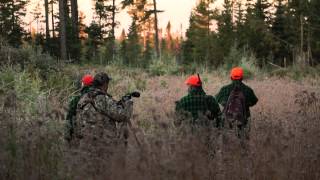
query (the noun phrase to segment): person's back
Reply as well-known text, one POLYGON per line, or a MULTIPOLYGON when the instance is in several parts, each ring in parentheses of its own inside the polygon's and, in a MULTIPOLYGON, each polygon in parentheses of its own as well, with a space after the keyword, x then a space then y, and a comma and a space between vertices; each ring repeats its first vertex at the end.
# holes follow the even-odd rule
POLYGON ((243 93, 245 97, 246 109, 246 113, 247 117, 250 117, 250 107, 254 106, 258 101, 258 100, 254 92, 250 87, 246 85, 241 81, 237 80, 233 80, 230 84, 223 87, 221 89, 217 95, 216 94, 216 99, 218 103, 222 105, 224 107, 226 104, 230 95, 230 94, 237 84, 238 86, 239 84, 240 89, 243 93))
POLYGON ((176 112, 180 113, 186 112, 191 114, 193 123, 197 123, 197 119, 198 121, 200 116, 206 117, 208 120, 212 120, 216 119, 218 121, 221 112, 218 104, 213 96, 206 95, 202 87, 202 84, 200 78, 195 76, 191 76, 186 82, 186 83, 189 87, 188 94, 176 102, 176 112), (200 81, 199 85, 193 81, 200 81), (192 81, 192 78, 196 80, 192 81))
MULTIPOLYGON (((82 96, 77 106, 77 114, 76 118, 77 120, 76 129, 76 136, 79 140, 83 142, 84 146, 96 142, 100 142, 104 144, 108 144, 117 139, 117 133, 116 122, 122 122, 127 121, 130 117, 132 113, 132 101, 126 101, 120 104, 116 101, 109 95, 105 92, 104 88, 97 88, 96 85, 91 91, 82 96)), ((100 87, 104 86, 106 84, 106 88, 107 90, 109 80, 107 75, 101 74, 107 77, 105 81, 101 83, 100 87)))
POLYGON ((90 75, 84 75, 82 79, 82 87, 79 94, 71 97, 71 99, 69 103, 69 106, 66 118, 67 121, 66 125, 66 129, 67 131, 65 135, 65 138, 69 141, 73 138, 74 132, 74 128, 76 121, 77 106, 79 101, 82 96, 90 91, 91 86, 93 82, 93 77, 90 75))
POLYGON ((232 82, 230 84, 223 87, 221 89, 217 95, 216 94, 216 99, 220 105, 221 104, 224 108, 225 107, 227 103, 231 93, 235 88, 236 86, 239 87, 240 91, 243 93, 245 101, 245 106, 246 112, 245 117, 246 115, 245 124, 244 124, 245 126, 249 117, 250 119, 251 114, 250 113, 250 107, 254 106, 258 101, 258 99, 255 94, 253 90, 242 82, 243 76, 243 70, 240 68, 233 68, 231 72, 231 78, 232 82))

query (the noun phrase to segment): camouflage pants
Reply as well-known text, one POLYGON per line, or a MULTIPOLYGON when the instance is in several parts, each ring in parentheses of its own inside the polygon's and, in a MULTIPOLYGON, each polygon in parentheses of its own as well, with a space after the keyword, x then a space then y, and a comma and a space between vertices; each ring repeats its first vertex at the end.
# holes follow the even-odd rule
POLYGON ((121 162, 118 157, 121 154, 122 158, 123 154, 120 153, 126 148, 122 147, 123 144, 117 136, 116 132, 108 130, 99 127, 95 126, 87 126, 81 130, 82 134, 80 137, 76 138, 73 143, 76 148, 77 155, 80 160, 80 162, 85 168, 80 172, 84 177, 88 176, 94 179, 100 179, 97 177, 110 177, 113 172, 114 167, 119 165, 115 163, 119 163, 121 162))

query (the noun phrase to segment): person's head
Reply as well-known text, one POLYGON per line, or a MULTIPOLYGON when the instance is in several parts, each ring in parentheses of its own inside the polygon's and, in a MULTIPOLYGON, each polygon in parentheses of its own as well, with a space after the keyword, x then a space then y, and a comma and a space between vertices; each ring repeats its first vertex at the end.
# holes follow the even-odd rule
POLYGON ((191 75, 193 76, 189 76, 185 82, 185 83, 188 87, 188 89, 189 91, 193 89, 203 88, 202 87, 202 82, 199 76, 200 75, 191 75))
POLYGON ((91 86, 93 83, 94 77, 92 75, 88 74, 87 74, 83 76, 81 81, 82 83, 81 82, 82 87, 91 86))
POLYGON ((108 88, 109 81, 112 79, 105 73, 103 72, 99 72, 101 73, 97 73, 94 77, 93 84, 94 87, 102 90, 106 92, 107 92, 108 88))
POLYGON ((235 81, 236 80, 242 81, 244 72, 242 68, 240 67, 236 67, 232 69, 230 73, 230 76, 231 80, 235 81))

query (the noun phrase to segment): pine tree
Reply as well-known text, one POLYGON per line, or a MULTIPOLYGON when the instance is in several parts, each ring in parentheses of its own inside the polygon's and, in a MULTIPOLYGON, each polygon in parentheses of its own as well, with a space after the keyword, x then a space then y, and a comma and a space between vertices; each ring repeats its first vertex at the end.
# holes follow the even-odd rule
POLYGON ((234 36, 235 38, 234 31, 234 26, 232 21, 233 17, 232 10, 233 12, 233 5, 231 1, 229 0, 224 0, 224 9, 221 14, 217 16, 217 23, 218 27, 217 38, 220 53, 222 54, 222 58, 226 57, 229 53, 230 49, 235 42, 234 41, 234 36))
POLYGON ((257 0, 254 4, 251 0, 247 2, 247 10, 246 17, 244 25, 244 30, 246 33, 245 38, 249 49, 253 51, 258 59, 257 63, 260 67, 264 65, 266 59, 270 56, 270 52, 272 41, 272 37, 270 33, 271 24, 271 17, 270 10, 271 4, 266 0, 257 0))
POLYGON ((312 54, 311 61, 309 62, 311 65, 315 65, 320 63, 320 10, 319 12, 320 6, 320 1, 316 0, 311 0, 310 5, 310 9, 309 14, 310 12, 309 19, 309 24, 308 29, 309 31, 307 40, 308 42, 308 46, 310 46, 310 49, 312 54))
POLYGON ((104 58, 108 60, 114 60, 115 54, 116 54, 115 43, 115 29, 117 24, 115 20, 115 17, 117 12, 117 8, 115 2, 115 0, 95 0, 95 12, 96 16, 95 19, 98 23, 101 30, 99 31, 101 32, 100 36, 100 40, 102 43, 103 41, 106 48, 105 56, 104 58))
POLYGON ((245 24, 244 26, 245 20, 245 10, 243 6, 244 6, 241 1, 240 1, 236 3, 235 18, 236 18, 235 23, 234 34, 235 32, 235 39, 238 48, 244 48, 246 46, 245 35, 245 24))
POLYGON ((212 17, 213 11, 209 9, 210 5, 212 1, 206 1, 202 0, 192 12, 190 18, 190 25, 186 32, 186 36, 187 40, 183 44, 183 53, 184 63, 195 63, 202 64, 207 62, 212 61, 210 53, 211 53, 210 46, 211 42, 210 39, 210 35, 211 31, 210 28, 212 17))
POLYGON ((8 0, 4 1, 0 1, 0 32, 1 36, 7 40, 9 44, 13 46, 17 46, 21 45, 21 41, 24 34, 25 33, 23 27, 24 24, 22 19, 26 14, 26 10, 25 8, 28 2, 27 0, 8 0))
POLYGON ((129 29, 128 37, 127 52, 128 57, 130 57, 130 61, 128 64, 129 66, 136 65, 138 64, 140 56, 141 56, 141 46, 139 42, 138 27, 136 21, 137 23, 137 17, 135 16, 133 16, 131 25, 129 29))
POLYGON ((273 39, 273 47, 274 59, 274 63, 281 65, 286 65, 288 59, 288 63, 292 58, 292 52, 291 48, 293 48, 291 43, 290 42, 290 38, 291 36, 288 21, 289 23, 288 7, 284 0, 277 0, 275 7, 276 7, 276 11, 274 15, 275 17, 273 21, 272 29, 273 39))
POLYGON ((149 41, 149 37, 146 41, 146 43, 143 53, 143 57, 142 59, 143 61, 142 60, 141 65, 143 68, 147 68, 150 63, 150 62, 152 59, 152 54, 153 54, 152 52, 153 50, 150 44, 151 44, 150 39, 149 41))
POLYGON ((173 45, 174 45, 173 42, 173 38, 171 32, 171 22, 169 21, 166 27, 166 38, 165 40, 166 46, 163 47, 165 47, 168 54, 172 54, 174 48, 173 45))
POLYGON ((125 31, 123 28, 121 35, 119 39, 120 41, 120 51, 119 49, 120 57, 121 59, 123 64, 128 65, 130 61, 130 57, 128 55, 128 45, 127 40, 128 42, 125 31))
POLYGON ((99 46, 100 44, 101 46, 101 42, 100 38, 101 34, 101 29, 99 24, 94 21, 92 22, 91 22, 90 26, 85 29, 85 33, 89 34, 88 35, 88 39, 86 41, 86 51, 84 52, 84 56, 86 60, 95 59, 97 56, 97 50, 99 46))

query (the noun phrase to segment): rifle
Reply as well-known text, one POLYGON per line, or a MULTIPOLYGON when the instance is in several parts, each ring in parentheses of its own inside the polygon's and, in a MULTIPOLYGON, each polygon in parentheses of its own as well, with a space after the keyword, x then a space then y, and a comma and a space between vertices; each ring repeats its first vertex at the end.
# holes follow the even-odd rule
MULTIPOLYGON (((122 97, 120 101, 119 102, 119 103, 123 103, 125 101, 132 99, 133 97, 135 98, 139 98, 141 94, 140 93, 140 92, 135 91, 133 92, 128 94, 122 97)), ((131 123, 130 119, 126 122, 129 126, 130 131, 131 130, 133 135, 135 139, 135 140, 140 148, 142 147, 142 145, 137 137, 136 132, 133 127, 132 122, 131 123)))

